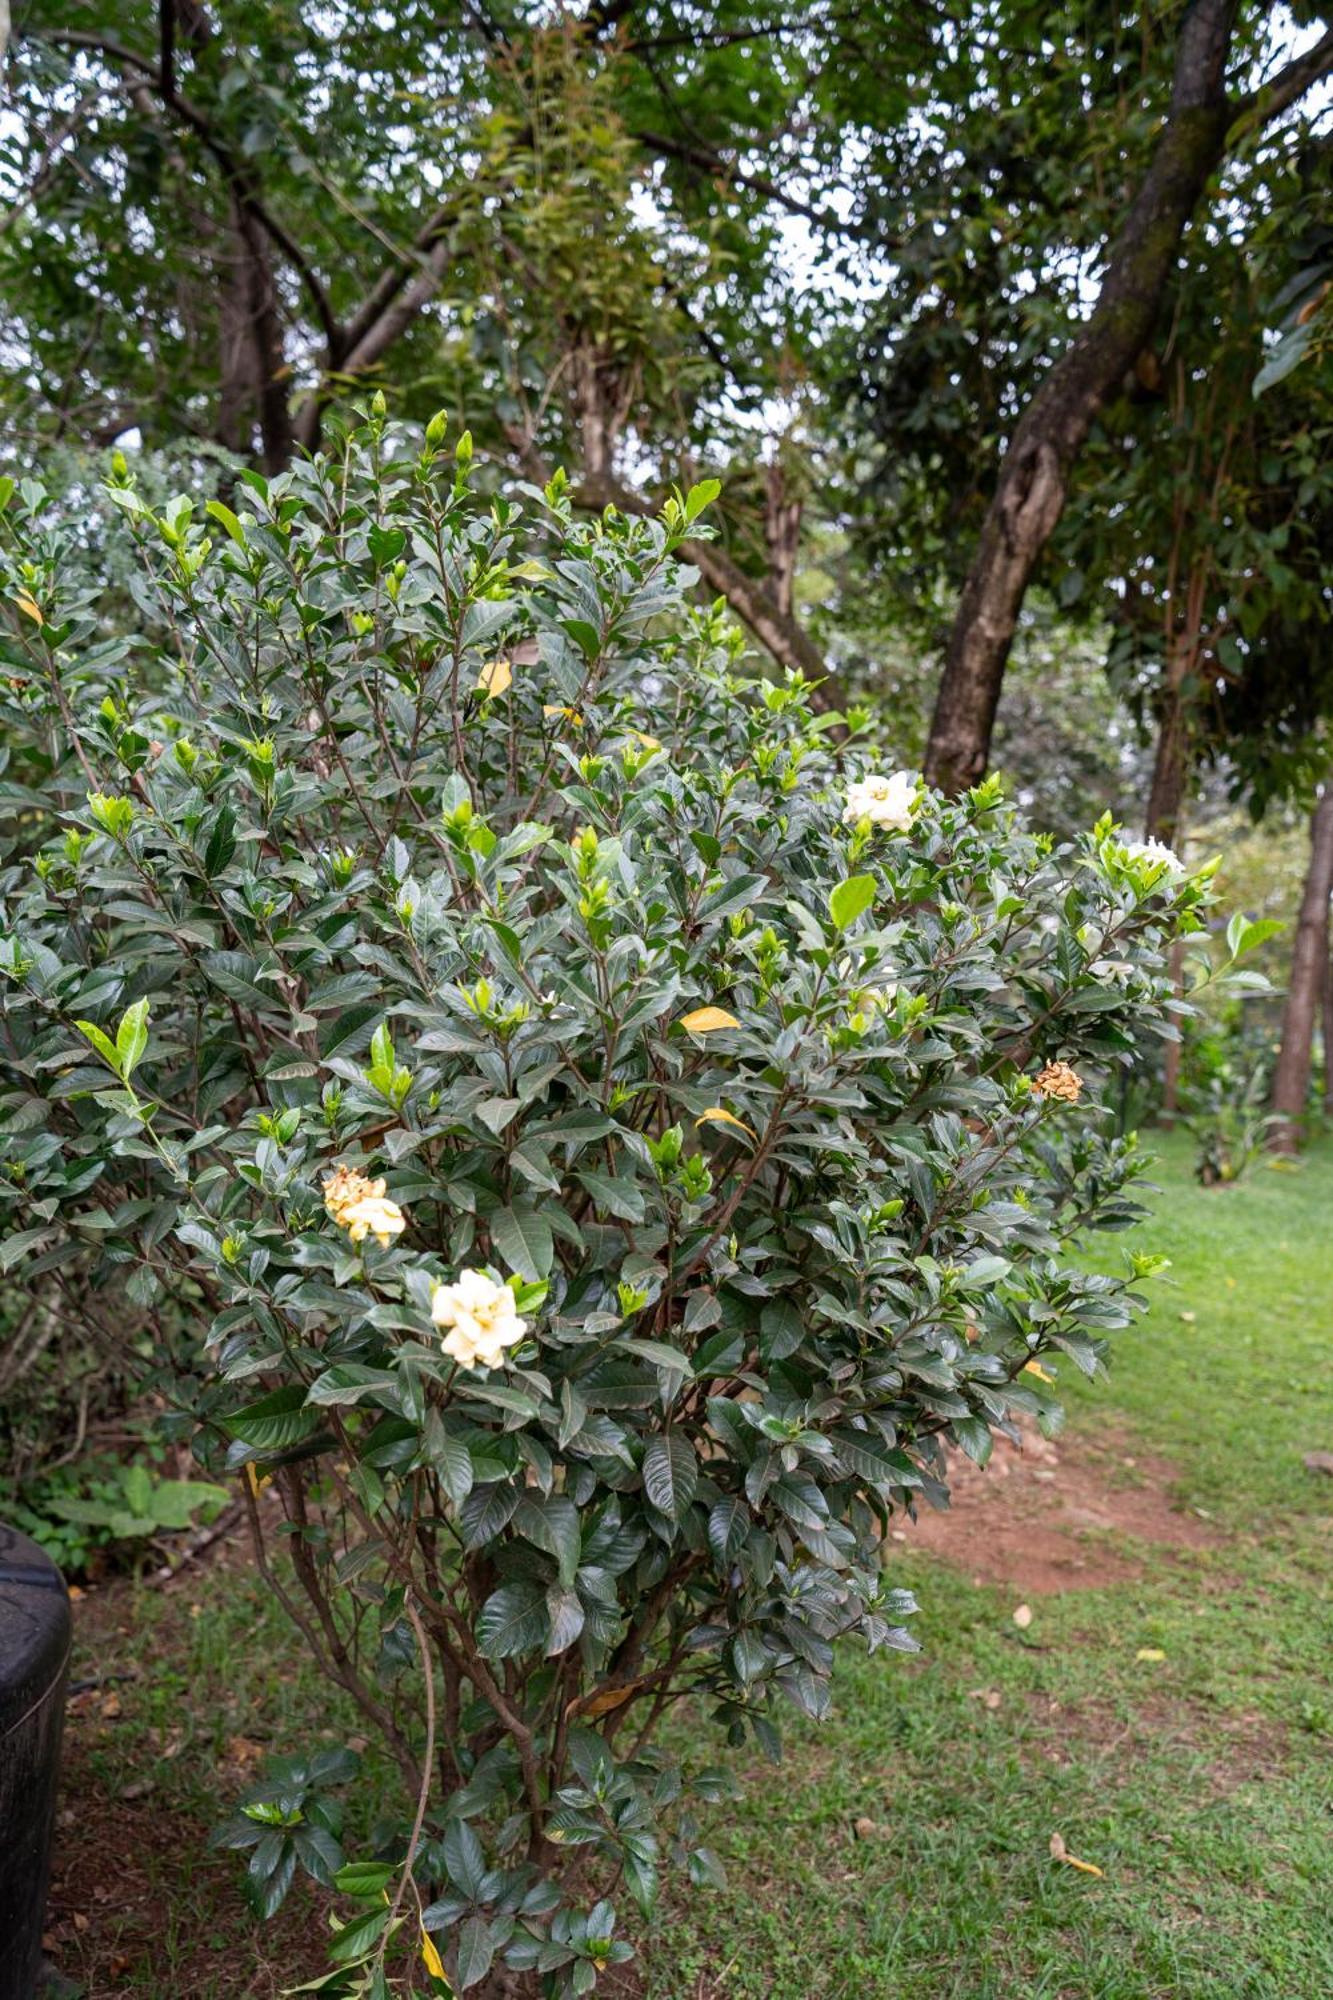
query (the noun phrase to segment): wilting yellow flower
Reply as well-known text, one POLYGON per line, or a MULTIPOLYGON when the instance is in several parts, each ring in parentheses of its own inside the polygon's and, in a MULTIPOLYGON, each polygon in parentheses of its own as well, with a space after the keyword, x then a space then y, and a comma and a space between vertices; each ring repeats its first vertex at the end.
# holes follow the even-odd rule
POLYGON ((910 827, 917 803, 918 776, 903 769, 889 774, 872 774, 849 786, 843 821, 854 825, 865 819, 875 826, 892 830, 905 831, 910 827))
POLYGON ((1055 1061, 1046 1064, 1033 1081, 1033 1088, 1039 1096, 1073 1103, 1078 1101, 1083 1087, 1082 1078, 1070 1065, 1062 1061, 1055 1061))
POLYGON ((339 1227, 346 1229, 352 1242, 359 1245, 370 1234, 385 1248, 405 1229, 406 1219, 398 1205, 385 1196, 386 1181, 382 1178, 372 1180, 343 1164, 323 1181, 326 1211, 339 1227))
POLYGON ((456 1283, 438 1286, 432 1299, 432 1321, 446 1331, 442 1350, 465 1369, 473 1369, 479 1362, 490 1369, 502 1365, 506 1348, 517 1345, 527 1333, 527 1322, 518 1315, 513 1290, 507 1285, 498 1284, 483 1272, 470 1268, 462 1270, 456 1283))

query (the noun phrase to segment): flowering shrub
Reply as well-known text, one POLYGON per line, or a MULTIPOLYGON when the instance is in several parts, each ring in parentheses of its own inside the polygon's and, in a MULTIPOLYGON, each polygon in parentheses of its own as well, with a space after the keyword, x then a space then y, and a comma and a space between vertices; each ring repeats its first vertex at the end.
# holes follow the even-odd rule
POLYGON ((1134 1305, 1133 1277, 1086 1276, 1061 1252, 1082 1230, 1130 1222, 1133 1147, 1098 1135, 1107 1075, 1163 1029, 1168 945, 1200 926, 1207 884, 1099 827, 1072 851, 1026 833, 990 783, 953 804, 831 742, 803 687, 745 676, 727 622, 689 604, 673 552, 711 496, 700 488, 653 521, 576 520, 560 482, 512 498, 475 492, 466 437, 446 457, 439 420, 410 448, 375 414, 332 455, 207 505, 147 509, 122 463, 111 485, 143 552, 145 609, 170 643, 106 633, 40 489, 10 492, 4 519, 4 1259, 26 1281, 85 1273, 143 1326, 184 1313, 198 1329, 198 1368, 177 1384, 208 1476, 241 1475, 259 1559, 324 1669, 382 1734, 404 1775, 403 1821, 349 1861, 333 1790, 356 1777, 350 1753, 284 1760, 231 1824, 261 1908, 274 1909, 299 1866, 337 1892, 329 1993, 592 1991, 600 1969, 628 1956, 608 1894, 618 1884, 648 1913, 663 1863, 714 1878, 698 1815, 727 1777, 665 1756, 656 1725, 687 1696, 730 1743, 778 1755, 781 1710, 823 1715, 837 1640, 892 1650, 913 1646, 883 1535, 891 1514, 945 1498, 949 1447, 981 1460, 1020 1414, 1053 1421, 1052 1368, 1093 1370, 1134 1305))

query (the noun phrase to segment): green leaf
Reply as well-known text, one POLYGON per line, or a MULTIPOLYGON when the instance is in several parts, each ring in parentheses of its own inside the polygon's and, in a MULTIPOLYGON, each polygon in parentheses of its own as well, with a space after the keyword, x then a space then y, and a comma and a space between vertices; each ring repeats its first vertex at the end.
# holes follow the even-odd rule
POLYGON ((386 1908, 379 1908, 354 1918, 337 1934, 328 1947, 329 1958, 338 1966, 358 1963, 368 1956, 378 1942, 388 1925, 391 1912, 386 1908))
POLYGON ((873 904, 877 891, 876 879, 871 874, 862 874, 842 880, 831 892, 829 898, 829 911, 833 922, 840 930, 845 929, 873 904))
POLYGON ((146 998, 133 1003, 123 1015, 117 1031, 116 1049, 120 1067, 118 1073, 127 1082, 146 1049, 148 1041, 148 1002, 146 998))
POLYGON ((235 816, 230 807, 224 805, 218 812, 211 828, 204 848, 203 865, 206 876, 212 880, 223 872, 233 857, 236 849, 235 830, 235 816))
POLYGON ((1238 959, 1259 947, 1286 927, 1283 920, 1270 918, 1250 920, 1241 912, 1237 912, 1229 921, 1226 934, 1227 947, 1232 959, 1238 959))
POLYGON ((234 544, 243 549, 247 547, 246 537, 240 521, 233 511, 223 501, 213 498, 206 502, 205 512, 210 517, 221 524, 234 544))
POLYGON ((489 1925, 479 1916, 470 1916, 460 1928, 457 1957, 459 1990, 465 1990, 480 1983, 488 1975, 494 1955, 494 1945, 489 1925))
POLYGON ((549 1276, 553 1261, 553 1242, 551 1229, 546 1219, 529 1204, 519 1202, 498 1210, 489 1218, 488 1226, 494 1250, 509 1268, 532 1283, 549 1276))
POLYGON ((717 1502, 710 1513, 708 1523, 709 1544, 719 1565, 724 1567, 730 1564, 745 1542, 750 1523, 749 1511, 736 1496, 730 1495, 717 1502))
POLYGON ((662 1371, 676 1374, 685 1379, 693 1379, 694 1371, 690 1359, 679 1350, 662 1342, 630 1337, 617 1341, 617 1346, 638 1355, 662 1371))
POLYGON ((316 1409, 306 1407, 306 1390, 300 1383, 283 1386, 221 1421, 233 1436, 254 1449, 267 1452, 285 1449, 310 1435, 319 1426, 320 1418, 316 1409))
POLYGON ((482 1654, 486 1659, 499 1660, 544 1647, 549 1623, 544 1593, 538 1585, 528 1580, 504 1584, 485 1601, 477 1621, 477 1639, 482 1654))
POLYGON ((721 491, 721 481, 716 478, 709 478, 693 486, 686 495, 684 506, 685 521, 692 524, 709 505, 717 499, 721 491))
POLYGON ((397 1378, 392 1371, 376 1368, 353 1362, 336 1363, 322 1372, 307 1391, 307 1402, 323 1406, 353 1405, 368 1399, 373 1392, 395 1391, 397 1387, 397 1378))
POLYGON ((351 1862, 338 1870, 334 1878, 334 1885, 340 1892, 353 1897, 379 1897, 394 1879, 398 1871, 389 1863, 373 1862, 351 1862))
POLYGON ((463 1819, 454 1819, 446 1826, 442 1843, 446 1871, 451 1882, 470 1900, 476 1901, 482 1888, 486 1871, 485 1855, 477 1834, 463 1819))
POLYGON ((673 1521, 678 1520, 688 1507, 698 1486, 699 1469, 693 1448, 688 1438, 677 1430, 650 1439, 643 1461, 643 1483, 645 1492, 652 1505, 673 1521))
POLYGON ((461 1508, 472 1488, 474 1477, 471 1455, 462 1440, 448 1431, 438 1411, 432 1408, 428 1413, 423 1439, 425 1455, 439 1476, 454 1507, 461 1508))
POLYGON ((76 1020, 75 1025, 102 1057, 114 1074, 120 1076, 120 1057, 116 1046, 102 1029, 94 1023, 83 1020, 76 1020))
POLYGON ((514 1516, 514 1527, 521 1536, 556 1559, 562 1584, 571 1587, 578 1572, 582 1543, 581 1527, 578 1509, 570 1499, 560 1495, 553 1495, 543 1500, 528 1495, 523 1498, 514 1516))

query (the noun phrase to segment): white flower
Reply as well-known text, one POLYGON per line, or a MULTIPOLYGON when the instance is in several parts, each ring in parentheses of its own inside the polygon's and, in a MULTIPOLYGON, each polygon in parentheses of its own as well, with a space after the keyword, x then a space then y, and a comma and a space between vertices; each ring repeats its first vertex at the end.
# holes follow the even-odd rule
POLYGON ((344 1225, 352 1242, 359 1245, 367 1235, 373 1235, 383 1248, 389 1248, 392 1238, 405 1229, 405 1217, 397 1204, 381 1195, 368 1195, 350 1206, 346 1213, 344 1225))
POLYGON ((514 1294, 510 1286, 498 1284, 482 1272, 471 1268, 462 1270, 456 1283, 437 1287, 432 1298, 432 1319, 435 1325, 447 1330, 442 1344, 444 1352, 465 1369, 473 1369, 479 1363, 489 1368, 501 1366, 505 1350, 519 1343, 527 1332, 527 1322, 517 1314, 514 1294))
POLYGON ((917 803, 918 774, 901 770, 887 774, 873 773, 849 786, 843 818, 845 823, 855 824, 867 819, 873 826, 904 832, 910 827, 917 803))
POLYGON ((323 1182, 326 1210, 338 1226, 346 1229, 352 1242, 359 1245, 369 1235, 374 1235, 382 1247, 388 1248, 393 1237, 405 1230, 406 1219, 400 1207, 385 1195, 385 1178, 372 1180, 341 1163, 323 1182))
POLYGON ((1185 865, 1171 848, 1154 837, 1143 841, 1126 842, 1121 850, 1130 864, 1140 864, 1152 869, 1165 868, 1172 876, 1185 873, 1185 865))

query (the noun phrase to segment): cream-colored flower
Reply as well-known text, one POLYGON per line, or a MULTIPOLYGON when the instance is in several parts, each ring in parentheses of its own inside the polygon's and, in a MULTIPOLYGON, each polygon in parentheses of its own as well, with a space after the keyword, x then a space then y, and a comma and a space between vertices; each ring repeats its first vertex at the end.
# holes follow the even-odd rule
POLYGON ((438 1286, 432 1298, 432 1319, 435 1325, 446 1330, 442 1350, 467 1371, 479 1363, 491 1369, 503 1364, 505 1350, 520 1343, 527 1331, 527 1322, 517 1313, 514 1294, 508 1285, 497 1284, 483 1272, 470 1268, 462 1270, 456 1283, 438 1286))
POLYGON ((1082 1092, 1082 1078, 1070 1065, 1062 1061, 1055 1061, 1046 1064, 1033 1081, 1033 1089, 1040 1096, 1072 1103, 1077 1102, 1082 1092))
POLYGON ((887 774, 871 774, 849 786, 843 820, 853 825, 867 819, 872 826, 905 832, 910 826, 917 806, 918 775, 904 770, 887 774))
POLYGON ((1127 861, 1134 864, 1142 864, 1154 869, 1163 868, 1172 875, 1182 875, 1185 871, 1185 865, 1170 846, 1155 838, 1142 841, 1126 842, 1122 849, 1127 861))
POLYGON ((355 1170, 340 1164, 323 1182, 326 1210, 338 1226, 346 1229, 353 1244, 360 1244, 370 1234, 385 1248, 405 1229, 406 1219, 401 1209, 385 1195, 386 1181, 382 1178, 372 1180, 355 1170))

